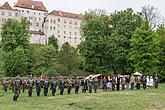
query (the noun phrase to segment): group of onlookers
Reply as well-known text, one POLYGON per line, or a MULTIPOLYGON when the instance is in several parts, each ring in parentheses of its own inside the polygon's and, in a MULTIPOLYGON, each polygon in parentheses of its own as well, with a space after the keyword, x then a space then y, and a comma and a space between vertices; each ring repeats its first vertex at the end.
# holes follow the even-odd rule
POLYGON ((116 76, 110 77, 112 76, 106 77, 104 77, 103 80, 103 90, 106 91, 108 89, 112 89, 112 91, 117 90, 117 91, 120 90, 129 89, 133 90, 136 86, 136 89, 140 89, 142 84, 143 89, 146 89, 146 87, 151 87, 155 86, 153 87, 158 88, 158 85, 159 79, 156 75, 155 77, 149 76, 145 77, 147 76, 136 76, 132 74, 133 75, 120 76, 116 76))

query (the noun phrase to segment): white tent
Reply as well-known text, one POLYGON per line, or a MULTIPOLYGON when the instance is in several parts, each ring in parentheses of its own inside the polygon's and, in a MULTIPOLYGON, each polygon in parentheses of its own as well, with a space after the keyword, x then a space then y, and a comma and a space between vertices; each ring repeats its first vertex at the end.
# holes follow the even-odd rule
POLYGON ((144 74, 138 73, 140 72, 135 72, 134 75, 141 76, 144 74))

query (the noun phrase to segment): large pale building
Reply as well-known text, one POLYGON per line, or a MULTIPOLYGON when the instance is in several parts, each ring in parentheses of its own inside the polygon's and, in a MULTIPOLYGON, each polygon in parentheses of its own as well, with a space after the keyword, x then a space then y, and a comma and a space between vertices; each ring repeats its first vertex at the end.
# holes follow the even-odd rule
POLYGON ((47 40, 47 38, 44 32, 44 20, 48 13, 47 9, 45 7, 42 2, 38 1, 26 0, 18 0, 16 4, 14 6, 15 9, 19 11, 19 12, 22 17, 26 17, 29 20, 30 24, 30 29, 29 29, 31 34, 30 41, 30 43, 37 44, 46 44, 47 40))
POLYGON ((55 35, 53 36, 57 37, 58 41, 59 41, 59 45, 61 45, 67 42, 72 46, 76 47, 81 41, 80 28, 81 22, 82 24, 83 16, 80 14, 75 14, 67 12, 61 11, 57 11, 55 10, 51 12, 47 17, 47 27, 48 33, 47 31, 48 36, 50 36, 55 35))
POLYGON ((15 19, 19 20, 20 18, 20 13, 16 10, 11 7, 7 1, 6 3, 5 3, 1 6, 0 7, 0 33, 1 31, 1 27, 3 23, 7 21, 7 19, 15 19))
POLYGON ((30 25, 30 29, 29 30, 31 34, 30 39, 30 43, 37 44, 47 44, 48 42, 48 38, 53 35, 54 36, 58 39, 58 43, 60 46, 66 42, 67 42, 72 46, 76 47, 81 42, 80 27, 81 24, 83 20, 83 16, 81 14, 77 14, 61 11, 57 11, 55 10, 50 13, 49 14, 43 3, 39 1, 25 0, 18 0, 16 4, 15 4, 13 8, 6 2, 5 4, 0 7, 0 12, 1 16, 0 17, 0 25, 6 21, 9 18, 20 20, 22 17, 26 17, 29 21, 30 25))

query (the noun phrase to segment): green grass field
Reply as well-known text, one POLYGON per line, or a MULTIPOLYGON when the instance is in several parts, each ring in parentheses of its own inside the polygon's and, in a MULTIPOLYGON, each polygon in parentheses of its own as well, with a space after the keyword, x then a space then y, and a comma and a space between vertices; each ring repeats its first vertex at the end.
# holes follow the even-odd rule
POLYGON ((161 84, 159 88, 157 89, 137 90, 132 91, 128 90, 115 92, 110 91, 108 92, 102 92, 102 90, 100 90, 98 94, 94 93, 90 94, 89 93, 83 94, 82 93, 78 94, 74 94, 74 93, 73 89, 71 95, 67 95, 66 93, 62 96, 59 95, 59 90, 57 96, 52 97, 50 94, 50 90, 49 92, 49 96, 45 97, 43 95, 43 90, 40 97, 36 96, 35 90, 33 90, 33 97, 28 97, 27 92, 27 90, 25 93, 21 93, 20 98, 19 96, 18 102, 13 102, 12 99, 13 94, 11 92, 5 93, 0 89, 0 110, 165 110, 165 84, 161 84))

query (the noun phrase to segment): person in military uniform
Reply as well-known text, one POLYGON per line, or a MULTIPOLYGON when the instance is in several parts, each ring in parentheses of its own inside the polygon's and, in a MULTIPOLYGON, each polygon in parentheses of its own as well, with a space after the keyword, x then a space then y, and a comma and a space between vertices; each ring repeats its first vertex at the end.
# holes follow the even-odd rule
POLYGON ((154 84, 155 88, 158 88, 159 79, 157 75, 156 75, 154 79, 154 84))
POLYGON ((28 93, 29 97, 32 97, 32 93, 34 84, 34 81, 32 75, 30 75, 30 77, 27 82, 28 84, 28 93))
POLYGON ((106 77, 104 77, 103 80, 103 91, 107 91, 107 85, 108 81, 106 77))
POLYGON ((13 80, 14 86, 14 92, 13 101, 17 101, 17 99, 19 96, 20 92, 19 92, 21 85, 22 82, 21 81, 19 78, 19 77, 18 75, 14 81, 13 80))
POLYGON ((88 89, 87 84, 87 80, 85 78, 81 81, 82 89, 82 93, 86 93, 87 87, 88 89))
POLYGON ((94 93, 97 93, 98 83, 98 78, 96 78, 98 77, 94 78, 93 82, 94 88, 94 93))
POLYGON ((59 83, 60 95, 63 95, 64 92, 65 82, 62 76, 61 78, 60 76, 59 83))
POLYGON ((145 91, 147 82, 146 76, 143 76, 142 79, 143 88, 145 91))
POLYGON ((80 85, 79 77, 78 76, 74 82, 75 90, 75 94, 78 94, 80 85))
POLYGON ((4 92, 7 92, 8 88, 8 81, 7 80, 3 80, 3 88, 4 92))
POLYGON ((90 77, 87 81, 89 93, 92 93, 92 78, 90 77))
POLYGON ((46 77, 43 83, 45 84, 43 84, 44 92, 44 96, 47 96, 48 92, 49 85, 49 81, 47 77, 46 77))
POLYGON ((40 96, 41 88, 41 82, 42 84, 40 76, 36 81, 36 90, 37 96, 40 96))
POLYGON ((57 81, 56 80, 54 76, 51 81, 51 84, 52 96, 55 96, 56 94, 57 81))
POLYGON ((25 80, 23 80, 22 85, 22 91, 24 94, 26 87, 27 89, 27 81, 25 80))
POLYGON ((114 76, 112 79, 112 91, 115 91, 116 80, 114 76))
POLYGON ((67 86, 67 93, 70 94, 71 92, 72 87, 73 83, 73 82, 69 77, 66 82, 67 86))

